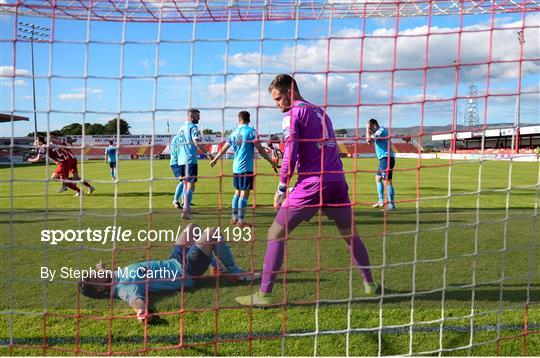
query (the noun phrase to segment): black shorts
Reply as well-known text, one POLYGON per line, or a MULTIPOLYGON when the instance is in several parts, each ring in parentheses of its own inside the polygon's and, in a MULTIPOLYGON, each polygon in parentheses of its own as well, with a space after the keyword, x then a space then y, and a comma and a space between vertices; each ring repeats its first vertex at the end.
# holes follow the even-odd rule
POLYGON ((187 174, 186 171, 186 165, 171 165, 171 168, 173 172, 173 175, 177 178, 191 182, 197 182, 198 170, 198 164, 188 164, 187 167, 187 174))
POLYGON ((204 275, 210 264, 210 257, 205 254, 200 248, 195 245, 188 247, 183 247, 175 245, 172 250, 170 258, 175 259, 181 264, 184 270, 185 274, 196 280, 197 279, 204 275))
POLYGON ((116 162, 109 162, 109 165, 111 169, 117 168, 116 167, 116 162))
POLYGON ((233 177, 234 187, 237 190, 252 190, 253 188, 254 179, 253 172, 245 172, 243 173, 233 173, 233 177))

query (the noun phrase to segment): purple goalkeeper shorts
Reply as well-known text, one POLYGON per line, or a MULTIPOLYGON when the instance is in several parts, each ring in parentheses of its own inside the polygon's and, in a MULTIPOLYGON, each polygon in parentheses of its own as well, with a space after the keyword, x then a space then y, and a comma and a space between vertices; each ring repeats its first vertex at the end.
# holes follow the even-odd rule
POLYGON ((301 183, 297 184, 287 197, 277 214, 275 221, 282 226, 286 226, 289 233, 303 221, 309 221, 320 209, 329 219, 334 220, 338 228, 350 228, 352 221, 352 210, 348 192, 348 186, 345 180, 344 181, 328 182, 301 183))

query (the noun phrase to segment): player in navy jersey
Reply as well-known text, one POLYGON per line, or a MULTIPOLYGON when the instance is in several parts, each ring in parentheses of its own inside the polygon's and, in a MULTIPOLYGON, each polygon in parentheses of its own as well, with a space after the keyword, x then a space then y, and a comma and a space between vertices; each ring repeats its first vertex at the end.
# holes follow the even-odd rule
POLYGON ((395 160, 391 142, 389 135, 388 130, 380 125, 375 119, 371 119, 367 122, 366 131, 367 144, 374 142, 375 146, 376 155, 379 161, 379 167, 375 177, 378 195, 378 201, 372 206, 375 208, 384 208, 384 186, 386 186, 388 201, 387 211, 391 211, 395 210, 394 197, 395 194, 393 184, 392 186, 393 169, 395 165, 395 160))
POLYGON ((231 146, 234 151, 233 169, 234 195, 232 201, 232 213, 231 224, 241 226, 239 227, 250 225, 245 222, 245 211, 250 193, 253 188, 254 179, 254 151, 256 148, 260 155, 271 164, 274 169, 277 168, 277 163, 273 162, 266 152, 263 146, 257 140, 256 130, 249 126, 250 120, 250 114, 246 111, 242 111, 238 113, 238 126, 228 137, 226 142, 211 162, 210 164, 213 168, 218 160, 231 146))

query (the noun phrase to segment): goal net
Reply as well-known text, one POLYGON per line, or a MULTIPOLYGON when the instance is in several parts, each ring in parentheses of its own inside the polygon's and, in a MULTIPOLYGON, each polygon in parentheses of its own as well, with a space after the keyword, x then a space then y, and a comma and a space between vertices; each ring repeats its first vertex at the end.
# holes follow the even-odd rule
POLYGON ((0 283, 0 355, 136 355, 140 354, 225 355, 540 355, 540 292, 538 208, 540 187, 539 140, 540 4, 537 0, 494 1, 340 1, 0 0, 1 186, 0 283), (201 274, 195 287, 184 284, 168 293, 151 291, 147 283, 144 308, 156 314, 139 320, 130 306, 113 294, 99 301, 82 295, 79 274, 102 262, 108 269, 169 258, 171 249, 170 233, 176 239, 190 221, 203 229, 217 226, 247 277, 262 273, 268 234, 276 216, 272 203, 280 175, 257 154, 253 171, 254 185, 242 215, 251 226, 231 226, 231 201, 234 196, 232 151, 228 149, 214 167, 202 154, 203 150, 216 155, 238 125, 238 112, 249 111, 257 142, 283 162, 283 118, 267 88, 279 73, 292 74, 304 99, 323 110, 331 120, 348 186, 355 226, 369 253, 371 272, 380 290, 367 296, 357 266, 340 234, 318 204, 315 215, 285 236, 284 261, 278 272, 270 307, 239 306, 234 298, 257 292, 260 283, 236 281, 230 272, 208 270, 201 274), (172 204, 178 181, 170 166, 174 136, 184 127, 189 109, 199 110, 200 156, 189 221, 172 204), (379 164, 365 124, 372 118, 383 126, 396 163, 391 181, 379 164), (67 188, 53 178, 58 169, 50 148, 71 151, 78 161, 78 176, 70 173, 67 188), (24 162, 40 153, 33 140, 43 134, 48 160, 31 165, 24 162), (100 240, 93 234, 98 231, 110 240, 100 240), (105 152, 107 145, 117 150, 110 156, 105 152), (387 198, 390 183, 396 199, 387 198), (75 198, 71 185, 83 192, 75 198))

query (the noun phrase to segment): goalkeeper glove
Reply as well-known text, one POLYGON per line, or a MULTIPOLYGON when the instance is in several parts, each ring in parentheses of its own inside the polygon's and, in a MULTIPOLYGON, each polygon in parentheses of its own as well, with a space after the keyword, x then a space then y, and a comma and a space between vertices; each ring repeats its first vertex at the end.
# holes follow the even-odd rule
POLYGON ((276 211, 280 208, 282 204, 285 199, 287 188, 286 184, 282 183, 279 183, 279 184, 274 197, 274 208, 276 211))

